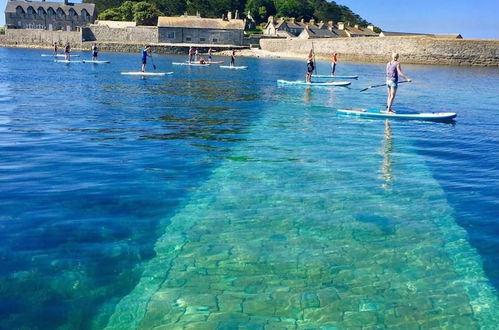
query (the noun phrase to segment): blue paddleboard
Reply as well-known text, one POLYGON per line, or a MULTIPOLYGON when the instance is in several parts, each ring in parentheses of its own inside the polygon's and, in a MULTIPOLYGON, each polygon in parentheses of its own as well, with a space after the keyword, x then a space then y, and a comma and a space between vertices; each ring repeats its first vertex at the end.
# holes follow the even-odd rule
POLYGON ((403 112, 393 113, 389 113, 383 110, 377 109, 337 109, 336 111, 338 115, 345 115, 369 118, 397 119, 414 120, 441 121, 448 121, 453 119, 458 115, 453 112, 441 112, 419 113, 403 112))

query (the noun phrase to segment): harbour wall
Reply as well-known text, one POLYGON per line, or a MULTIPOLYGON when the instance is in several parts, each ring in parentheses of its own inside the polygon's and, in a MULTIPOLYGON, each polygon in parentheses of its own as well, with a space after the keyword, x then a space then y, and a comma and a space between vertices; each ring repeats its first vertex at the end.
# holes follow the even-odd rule
POLYGON ((106 26, 92 25, 91 27, 83 28, 82 37, 84 41, 109 42, 117 42, 126 44, 129 43, 141 43, 142 45, 150 43, 158 43, 159 37, 157 28, 152 26, 138 26, 119 28, 114 28, 106 26))
POLYGON ((262 50, 282 56, 290 53, 294 58, 298 55, 306 57, 309 51, 313 48, 318 57, 330 59, 332 53, 338 53, 339 60, 362 62, 386 62, 390 57, 392 52, 398 52, 403 63, 422 64, 481 66, 499 66, 499 40, 448 39, 441 39, 426 37, 378 37, 376 38, 339 38, 306 40, 294 39, 260 39, 260 46, 262 50))
MULTIPOLYGON (((279 57, 304 57, 313 48, 318 58, 329 59, 332 53, 337 52, 341 61, 372 62, 385 62, 389 59, 392 52, 398 52, 401 56, 403 63, 449 65, 482 66, 499 67, 499 40, 443 39, 424 37, 377 37, 375 38, 339 38, 317 39, 312 40, 265 38, 260 39, 260 48, 270 56, 279 57)), ((33 48, 51 48, 55 41, 63 44, 69 41, 74 49, 89 49, 92 41, 98 42, 101 51, 126 52, 136 52, 145 44, 151 44, 155 46, 155 53, 186 53, 190 44, 158 44, 158 30, 154 27, 135 27, 115 28, 93 25, 76 31, 54 31, 40 30, 6 29, 4 35, 0 35, 0 45, 33 48)), ((224 45, 191 45, 194 47, 203 49, 211 46, 215 49, 221 50, 233 48, 244 48, 244 46, 224 45)))
POLYGON ((82 30, 74 31, 54 31, 29 29, 6 29, 4 35, 0 35, 0 44, 8 46, 14 45, 33 46, 45 46, 52 47, 55 42, 62 44, 69 42, 73 45, 79 45, 82 41, 82 30))

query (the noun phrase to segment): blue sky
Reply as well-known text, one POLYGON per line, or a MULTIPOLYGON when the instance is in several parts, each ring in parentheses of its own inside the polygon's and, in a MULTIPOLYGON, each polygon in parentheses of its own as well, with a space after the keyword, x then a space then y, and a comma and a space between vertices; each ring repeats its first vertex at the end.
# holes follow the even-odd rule
MULTIPOLYGON (((399 32, 444 33, 460 33, 464 38, 499 39, 499 0, 402 0, 394 2, 385 0, 339 0, 335 3, 347 6, 354 12, 375 25, 386 31, 399 32)), ((5 17, 3 13, 7 0, 0 0, 0 7, 3 11, 0 15, 0 26, 5 25, 5 17)))
POLYGON ((398 1, 376 0, 336 0, 337 4, 344 5, 363 18, 386 31, 397 32, 437 33, 459 33, 465 38, 492 39, 499 39, 499 0, 402 0, 398 1))

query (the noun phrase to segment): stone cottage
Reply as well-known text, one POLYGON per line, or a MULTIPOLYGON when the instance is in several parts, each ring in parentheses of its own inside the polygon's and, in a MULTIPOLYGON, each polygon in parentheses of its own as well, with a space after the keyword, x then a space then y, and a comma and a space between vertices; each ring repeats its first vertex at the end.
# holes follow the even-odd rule
POLYGON ((5 13, 5 20, 7 29, 22 29, 57 30, 74 31, 78 28, 94 22, 96 18, 95 4, 87 3, 71 3, 66 0, 62 2, 30 1, 20 1, 12 0, 7 2, 5 13))
POLYGON ((298 22, 293 18, 285 21, 282 17, 277 23, 271 15, 264 29, 264 34, 268 36, 291 38, 297 37, 301 39, 329 38, 346 37, 375 37, 380 36, 374 32, 374 27, 371 23, 366 27, 361 27, 358 25, 351 26, 343 22, 339 22, 335 24, 331 21, 327 23, 322 22, 316 23, 314 19, 311 19, 307 24, 303 19, 298 22))
POLYGON ((185 15, 178 17, 158 17, 158 38, 160 43, 216 44, 233 45, 242 45, 244 36, 245 22, 243 19, 233 19, 230 13, 225 18, 219 19, 207 18, 203 18, 199 16, 191 16, 185 15))

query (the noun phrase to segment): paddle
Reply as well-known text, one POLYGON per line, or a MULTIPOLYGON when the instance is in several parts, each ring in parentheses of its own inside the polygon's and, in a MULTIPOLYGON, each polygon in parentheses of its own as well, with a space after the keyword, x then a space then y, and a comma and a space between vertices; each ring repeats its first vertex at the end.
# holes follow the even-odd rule
POLYGON ((316 75, 318 74, 317 69, 317 64, 315 56, 314 44, 312 40, 312 48, 314 59, 314 71, 316 75))
MULTIPOLYGON (((376 85, 372 85, 368 87, 361 90, 359 91, 361 92, 365 91, 369 89, 379 87, 386 86, 386 83, 382 84, 376 85)), ((412 82, 410 81, 403 81, 399 82, 399 84, 408 82, 412 82)))
POLYGON ((156 70, 157 67, 156 66, 154 63, 152 55, 151 56, 151 62, 154 70, 156 70))

